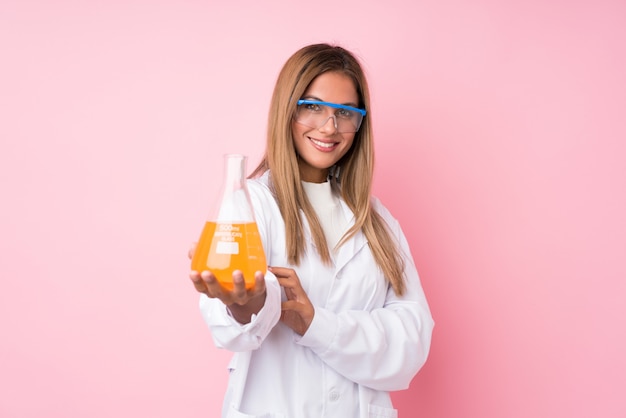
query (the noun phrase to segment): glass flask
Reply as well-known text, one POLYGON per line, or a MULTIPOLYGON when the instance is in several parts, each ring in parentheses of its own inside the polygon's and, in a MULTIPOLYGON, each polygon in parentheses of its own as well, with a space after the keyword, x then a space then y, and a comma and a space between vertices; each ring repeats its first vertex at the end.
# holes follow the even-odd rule
POLYGON ((229 290, 233 288, 232 274, 234 270, 240 270, 243 274, 246 289, 253 287, 255 282, 254 275, 256 271, 266 272, 266 258, 256 222, 246 181, 246 170, 247 156, 239 154, 226 154, 224 158, 225 170, 220 196, 208 217, 196 247, 191 264, 191 269, 200 272, 207 270, 211 271, 222 285, 229 290))

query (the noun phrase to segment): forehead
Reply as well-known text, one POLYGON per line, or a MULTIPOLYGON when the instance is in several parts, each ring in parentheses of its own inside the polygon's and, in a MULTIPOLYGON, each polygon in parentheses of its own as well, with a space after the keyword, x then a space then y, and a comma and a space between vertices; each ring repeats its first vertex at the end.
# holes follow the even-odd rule
POLYGON ((352 79, 348 76, 339 72, 326 72, 316 77, 307 88, 305 92, 305 97, 312 97, 326 101, 336 103, 341 103, 345 104, 350 103, 357 105, 359 101, 356 87, 352 79))

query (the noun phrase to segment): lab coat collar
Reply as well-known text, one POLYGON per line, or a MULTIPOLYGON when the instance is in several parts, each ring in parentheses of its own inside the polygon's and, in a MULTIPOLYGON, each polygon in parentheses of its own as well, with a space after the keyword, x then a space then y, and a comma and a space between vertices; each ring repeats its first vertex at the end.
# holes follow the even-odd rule
MULTIPOLYGON (((335 263, 336 271, 338 271, 346 265, 368 242, 365 236, 360 229, 356 234, 341 246, 333 259, 335 263)), ((300 212, 303 221, 304 237, 306 241, 312 248, 316 248, 315 244, 312 238, 308 221, 302 210, 300 212)), ((355 221, 355 216, 343 199, 339 199, 345 218, 349 221, 346 230, 353 226, 355 221)), ((258 179, 263 183, 269 186, 270 180, 270 174, 268 170, 258 179)))
MULTIPOLYGON (((368 242, 363 232, 359 229, 356 234, 343 244, 338 250, 335 261, 336 272, 337 271, 341 270, 368 242)), ((346 219, 349 219, 347 230, 353 226, 355 222, 355 218, 354 214, 342 198, 340 201, 346 219)))

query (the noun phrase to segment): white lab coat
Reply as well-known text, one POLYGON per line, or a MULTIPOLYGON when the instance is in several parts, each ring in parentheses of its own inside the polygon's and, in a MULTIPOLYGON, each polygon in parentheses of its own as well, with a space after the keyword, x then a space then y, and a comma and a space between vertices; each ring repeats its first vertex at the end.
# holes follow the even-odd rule
MULTIPOLYGON (((271 273, 266 274, 267 296, 265 305, 249 324, 242 325, 235 321, 221 301, 201 295, 200 308, 216 345, 234 352, 229 368, 230 374, 222 412, 223 418, 288 418, 325 417, 348 418, 397 418, 397 412, 392 406, 389 391, 405 389, 427 359, 434 323, 406 240, 398 223, 377 199, 373 199, 374 208, 385 219, 403 251, 406 264, 406 294, 401 297, 396 296, 376 264, 364 235, 360 232, 340 247, 334 258, 334 266, 326 266, 319 259, 305 219, 306 253, 298 267, 287 263, 285 248, 285 226, 278 207, 268 187, 268 172, 259 179, 247 181, 269 266, 294 268, 315 309, 314 319, 304 336, 299 336, 279 320, 284 293, 271 273)), ((349 228, 353 223, 353 215, 345 202, 341 201, 349 228)))

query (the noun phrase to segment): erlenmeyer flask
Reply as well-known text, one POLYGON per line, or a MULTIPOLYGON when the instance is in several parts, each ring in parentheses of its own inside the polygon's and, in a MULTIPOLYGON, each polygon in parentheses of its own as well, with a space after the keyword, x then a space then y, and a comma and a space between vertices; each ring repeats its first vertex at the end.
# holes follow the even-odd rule
POLYGON ((225 174, 220 197, 209 216, 199 239, 191 264, 191 269, 200 272, 207 270, 211 271, 222 285, 229 289, 233 289, 232 274, 233 270, 241 270, 244 277, 246 288, 254 287, 254 275, 256 271, 266 272, 266 260, 246 183, 246 168, 247 156, 238 154, 226 154, 225 159, 225 174))

